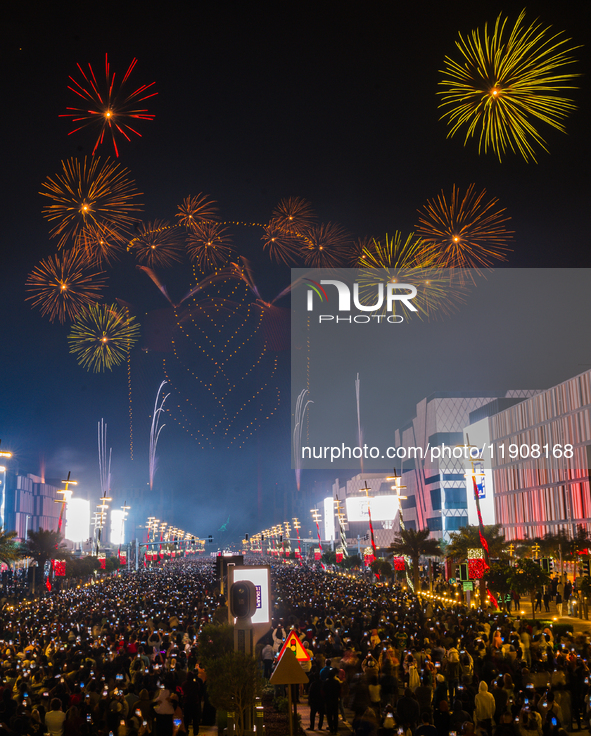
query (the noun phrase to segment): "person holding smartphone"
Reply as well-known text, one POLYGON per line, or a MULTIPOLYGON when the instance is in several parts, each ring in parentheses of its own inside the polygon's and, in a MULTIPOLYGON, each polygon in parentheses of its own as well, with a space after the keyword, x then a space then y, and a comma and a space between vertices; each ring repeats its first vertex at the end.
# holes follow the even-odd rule
POLYGON ((175 710, 171 697, 173 689, 173 684, 167 676, 164 687, 158 690, 157 696, 154 700, 154 708, 156 715, 156 731, 159 736, 172 736, 173 732, 173 717, 175 710))
POLYGON ((53 698, 50 705, 50 711, 45 716, 45 722, 48 733, 52 736, 64 736, 64 723, 66 719, 66 716, 62 709, 62 704, 61 700, 57 698, 53 698))

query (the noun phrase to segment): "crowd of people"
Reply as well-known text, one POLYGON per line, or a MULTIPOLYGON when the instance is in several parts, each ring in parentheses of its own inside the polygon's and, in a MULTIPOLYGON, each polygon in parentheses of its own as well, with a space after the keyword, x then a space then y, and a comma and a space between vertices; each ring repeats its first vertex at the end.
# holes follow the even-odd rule
MULTIPOLYGON (((310 654, 309 679, 300 696, 309 709, 309 729, 352 730, 356 736, 400 734, 407 736, 445 736, 464 734, 482 736, 547 736, 586 726, 591 711, 588 660, 591 653, 588 638, 532 626, 495 611, 444 606, 412 595, 400 587, 375 584, 363 578, 327 572, 292 563, 272 566, 272 626, 256 647, 262 673, 270 678, 286 636, 294 630, 310 654)), ((4 604, 0 613, 0 734, 50 734, 54 736, 126 736, 198 734, 201 722, 215 723, 207 691, 207 673, 200 662, 199 633, 205 624, 226 622, 227 611, 211 561, 176 560, 157 570, 121 575, 18 605, 4 604)))
POLYGON ((586 727, 591 713, 588 658, 591 653, 588 638, 567 633, 554 636, 553 627, 534 626, 499 612, 466 607, 460 604, 448 607, 413 596, 401 588, 372 584, 356 578, 302 568, 275 570, 277 624, 271 637, 276 650, 285 631, 295 630, 312 657, 308 698, 311 730, 323 728, 325 718, 329 733, 337 733, 339 716, 344 721, 344 707, 353 713, 350 724, 356 736, 399 733, 408 736, 448 736, 453 733, 485 736, 543 736, 563 733, 575 726, 586 727))

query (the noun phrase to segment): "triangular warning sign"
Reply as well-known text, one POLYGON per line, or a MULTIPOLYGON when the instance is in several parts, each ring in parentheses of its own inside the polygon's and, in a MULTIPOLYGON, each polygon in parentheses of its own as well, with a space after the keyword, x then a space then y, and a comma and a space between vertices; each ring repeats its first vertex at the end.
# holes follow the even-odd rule
POLYGON ((296 633, 292 631, 288 636, 279 654, 279 660, 287 648, 290 648, 295 656, 298 662, 305 662, 310 661, 311 657, 307 651, 303 646, 299 638, 296 633))
POLYGON ((295 658, 291 648, 283 652, 273 673, 269 681, 271 685, 294 684, 304 684, 308 682, 309 678, 303 670, 301 666, 295 658))

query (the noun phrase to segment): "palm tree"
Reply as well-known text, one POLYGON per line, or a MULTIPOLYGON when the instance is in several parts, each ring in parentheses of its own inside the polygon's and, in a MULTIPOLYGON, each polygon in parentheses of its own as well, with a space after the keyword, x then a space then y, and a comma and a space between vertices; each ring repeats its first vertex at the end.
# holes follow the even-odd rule
POLYGON ((442 555, 441 547, 438 540, 429 537, 431 532, 427 529, 416 531, 413 529, 400 529, 389 548, 388 556, 402 556, 409 557, 412 563, 413 571, 413 579, 415 591, 418 592, 419 578, 419 561, 420 557, 433 557, 442 555))
MULTIPOLYGON (((466 526, 455 532, 450 532, 450 541, 446 548, 446 557, 462 561, 467 559, 469 549, 482 548, 479 526, 466 526)), ((500 525, 486 525, 484 529, 484 537, 488 545, 489 559, 508 559, 508 544, 505 540, 500 525)), ((481 605, 483 605, 486 597, 486 579, 482 577, 479 581, 479 592, 481 605)))
MULTIPOLYGON (((68 557, 70 553, 63 543, 62 535, 56 531, 45 530, 39 527, 39 531, 29 530, 28 534, 28 538, 22 548, 24 555, 33 558, 37 563, 37 567, 43 571, 45 564, 48 560, 56 558, 59 549, 59 554, 60 558, 68 557)), ((35 589, 36 577, 35 568, 33 568, 33 593, 35 589)))
POLYGON ((17 535, 15 531, 5 532, 0 526, 0 561, 8 565, 15 562, 23 556, 18 546, 14 541, 17 535))
POLYGON ((550 575, 546 572, 537 564, 533 560, 525 558, 518 561, 516 565, 508 570, 508 581, 513 589, 517 590, 521 594, 529 594, 531 598, 532 610, 532 617, 535 621, 535 597, 536 591, 541 590, 543 586, 548 585, 550 581, 550 575))
MULTIPOLYGON (((476 548, 481 548, 480 534, 478 526, 466 526, 455 532, 450 532, 450 541, 446 548, 446 557, 464 560, 467 558, 469 549, 476 548)), ((508 558, 508 544, 505 540, 501 529, 501 525, 489 525, 484 527, 484 537, 488 543, 489 553, 489 558, 493 559, 504 558, 508 558)))

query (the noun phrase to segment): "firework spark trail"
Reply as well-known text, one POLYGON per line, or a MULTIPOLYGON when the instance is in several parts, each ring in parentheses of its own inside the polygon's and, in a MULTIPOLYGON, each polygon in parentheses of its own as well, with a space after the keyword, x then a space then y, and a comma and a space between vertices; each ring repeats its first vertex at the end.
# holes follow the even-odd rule
MULTIPOLYGON (((357 410, 357 417, 358 439, 358 445, 360 449, 363 445, 362 438, 362 433, 360 419, 360 382, 359 373, 357 373, 357 377, 355 381, 356 402, 357 410)), ((364 471, 363 460, 363 453, 360 453, 360 461, 361 473, 365 472, 364 471)))
POLYGON ((314 403, 311 399, 306 401, 306 396, 308 393, 308 389, 303 389, 297 398, 294 419, 293 445, 295 470, 297 490, 300 491, 301 479, 301 438, 303 427, 303 419, 309 404, 314 403))
POLYGON ((107 458, 107 425, 102 418, 98 424, 98 448, 99 470, 99 477, 102 497, 106 497, 110 489, 111 479, 111 462, 112 448, 109 448, 108 461, 107 458))
POLYGON ((157 468, 157 462, 156 453, 159 436, 165 424, 159 425, 161 413, 164 411, 164 404, 170 393, 163 396, 159 404, 159 398, 162 390, 167 381, 162 381, 157 392, 155 401, 150 434, 149 453, 149 478, 150 490, 152 490, 155 475, 157 468))

